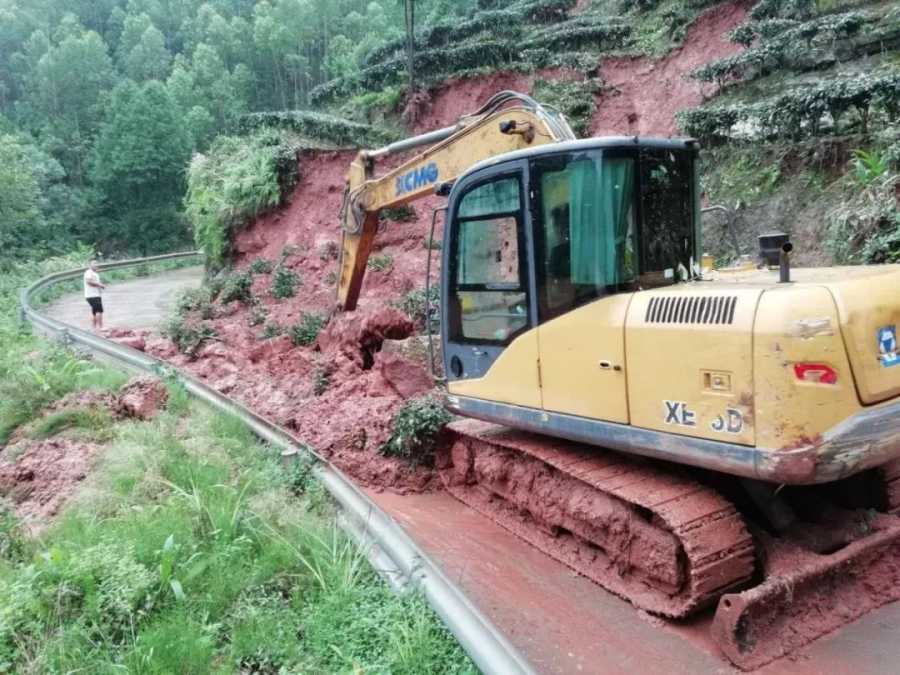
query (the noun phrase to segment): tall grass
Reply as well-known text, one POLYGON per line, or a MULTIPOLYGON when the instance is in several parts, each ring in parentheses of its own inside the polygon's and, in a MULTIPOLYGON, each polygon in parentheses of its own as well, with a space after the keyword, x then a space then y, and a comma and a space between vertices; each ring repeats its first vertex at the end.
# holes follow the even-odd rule
MULTIPOLYGON (((287 672, 332 673, 469 673, 477 672, 417 594, 394 595, 369 567, 363 552, 336 527, 332 510, 310 511, 313 478, 307 470, 301 479, 282 470, 278 451, 258 444, 241 422, 191 404, 179 411, 168 410, 150 422, 119 423, 114 440, 102 452, 99 467, 85 494, 42 539, 0 549, 12 551, 0 559, 0 660, 11 672, 184 673, 287 672)), ((8 542, 21 542, 13 521, 0 520, 0 528, 9 532, 8 542)))

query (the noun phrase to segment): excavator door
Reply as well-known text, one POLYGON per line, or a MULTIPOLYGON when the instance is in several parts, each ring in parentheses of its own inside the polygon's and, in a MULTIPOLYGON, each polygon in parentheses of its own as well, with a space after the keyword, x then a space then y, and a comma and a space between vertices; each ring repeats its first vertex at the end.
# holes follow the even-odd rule
POLYGON ((442 340, 445 368, 450 393, 534 408, 542 407, 538 366, 538 350, 534 288, 531 260, 531 220, 527 205, 526 163, 522 160, 499 164, 466 176, 454 186, 449 205, 449 227, 445 228, 442 267, 442 340))

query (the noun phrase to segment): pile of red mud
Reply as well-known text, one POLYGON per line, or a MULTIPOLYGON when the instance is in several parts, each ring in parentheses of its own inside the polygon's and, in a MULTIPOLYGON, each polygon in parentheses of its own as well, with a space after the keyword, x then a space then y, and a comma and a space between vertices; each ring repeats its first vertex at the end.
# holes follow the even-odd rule
MULTIPOLYGON (((415 203, 415 218, 409 222, 386 222, 372 256, 390 256, 390 265, 383 271, 367 271, 357 314, 336 333, 324 336, 317 347, 295 347, 287 336, 262 341, 263 326, 248 326, 247 308, 237 303, 221 308, 213 322, 219 339, 204 345, 193 359, 179 354, 171 342, 145 334, 119 334, 118 341, 173 363, 295 433, 363 485, 401 491, 430 489, 438 484, 432 472, 424 467, 412 472, 400 461, 379 456, 378 449, 388 436, 402 402, 427 392, 431 387, 422 344, 410 336, 410 323, 398 313, 383 313, 386 304, 424 286, 431 209, 444 200, 432 197, 415 203)), ((263 218, 237 236, 238 267, 245 267, 260 256, 276 262, 287 252, 285 264, 300 274, 304 282, 295 299, 277 300, 270 296, 270 277, 257 274, 253 289, 270 311, 266 321, 287 325, 297 323, 303 311, 327 312, 333 304, 340 233, 339 217, 346 175, 354 152, 304 153, 300 160, 300 181, 281 211, 263 218)), ((610 87, 597 96, 598 110, 590 126, 593 133, 673 135, 675 113, 702 101, 700 86, 681 78, 691 68, 741 49, 725 40, 723 34, 744 20, 746 7, 727 3, 706 11, 688 30, 684 45, 664 59, 608 59, 600 63, 600 75, 610 87)), ((474 111, 495 93, 508 88, 530 93, 536 77, 557 78, 571 75, 557 69, 531 74, 501 72, 464 79, 454 78, 416 102, 414 132, 418 133, 453 124, 462 115, 474 111)), ((404 157, 379 162, 378 172, 398 166, 404 157)), ((433 276, 438 274, 439 253, 434 252, 433 276)))
MULTIPOLYGON (((92 462, 99 450, 96 444, 75 440, 63 432, 50 439, 32 440, 27 437, 30 427, 17 430, 0 454, 0 495, 11 502, 16 513, 31 529, 39 529, 42 519, 56 515, 61 507, 88 473, 92 462)), ((116 394, 90 391, 72 393, 47 408, 40 419, 69 410, 98 409, 113 419, 132 418, 144 420, 150 419, 165 406, 168 399, 168 390, 161 380, 153 376, 143 376, 132 379, 116 394)))

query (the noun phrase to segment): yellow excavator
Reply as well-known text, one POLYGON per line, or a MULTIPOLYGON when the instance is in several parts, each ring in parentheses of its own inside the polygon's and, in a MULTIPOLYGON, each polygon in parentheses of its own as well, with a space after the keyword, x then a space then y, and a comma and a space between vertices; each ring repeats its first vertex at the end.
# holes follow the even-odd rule
POLYGON ((447 197, 440 276, 440 341, 448 409, 463 420, 447 425, 436 464, 450 493, 642 610, 682 618, 716 604, 712 633, 727 656, 743 669, 759 666, 900 595, 900 447, 900 267, 888 266, 791 270, 788 237, 762 237, 764 264, 715 271, 701 253, 699 146, 695 141, 626 137, 576 139, 563 115, 516 92, 502 92, 457 125, 357 156, 348 175, 336 309, 354 310, 382 211, 434 193, 447 197), (430 146, 393 171, 375 175, 376 159, 430 146))

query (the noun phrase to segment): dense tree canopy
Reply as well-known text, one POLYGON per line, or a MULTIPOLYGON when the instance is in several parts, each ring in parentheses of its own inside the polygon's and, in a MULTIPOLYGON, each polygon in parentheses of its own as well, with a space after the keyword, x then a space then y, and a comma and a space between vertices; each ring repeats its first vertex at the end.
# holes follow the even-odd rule
MULTIPOLYGON (((216 135, 233 132, 242 113, 306 108, 311 89, 335 77, 348 78, 359 72, 372 48, 404 35, 404 8, 409 0, 0 0, 0 218, 0 255, 26 246, 69 246, 75 238, 108 250, 156 251, 174 246, 183 232, 180 213, 186 165, 193 151, 204 151, 216 135)), ((435 20, 473 9, 476 0, 415 0, 417 15, 435 20)))

